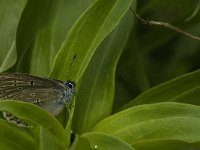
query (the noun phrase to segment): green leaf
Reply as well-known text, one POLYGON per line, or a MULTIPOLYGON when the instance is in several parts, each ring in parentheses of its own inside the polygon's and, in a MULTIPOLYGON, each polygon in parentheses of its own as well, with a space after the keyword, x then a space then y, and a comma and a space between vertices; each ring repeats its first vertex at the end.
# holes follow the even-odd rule
MULTIPOLYGON (((134 150, 134 148, 133 148, 125 142, 119 139, 108 134, 98 133, 92 132, 88 132, 90 133, 86 133, 80 136, 82 137, 79 138, 83 139, 87 139, 90 144, 90 148, 86 149, 83 150, 86 150, 96 149, 105 150, 134 150)), ((80 150, 81 150, 81 147, 82 143, 77 143, 78 146, 79 144, 80 150)), ((78 149, 79 148, 75 149, 78 150, 78 149)))
POLYGON ((64 150, 63 142, 62 144, 60 141, 59 142, 57 138, 54 138, 56 137, 52 135, 49 131, 44 128, 40 126, 37 128, 38 136, 38 142, 39 140, 38 148, 36 149, 41 150, 64 150))
POLYGON ((33 128, 36 125, 40 125, 47 129, 54 135, 62 142, 64 142, 64 130, 60 123, 51 115, 40 107, 33 104, 20 101, 8 100, 2 100, 4 101, 0 101, 0 111, 4 111, 9 112, 15 116, 16 116, 26 122, 33 124, 33 128))
POLYGON ((70 150, 91 150, 91 147, 89 142, 88 139, 84 138, 82 138, 77 134, 76 133, 75 138, 71 146, 70 145, 70 150))
POLYGON ((75 142, 74 140, 72 147, 71 145, 70 150, 93 150, 97 149, 104 150, 134 150, 134 148, 133 148, 125 142, 119 139, 108 134, 93 132, 89 132, 80 136, 76 135, 75 142))
POLYGON ((24 7, 26 0, 17 1, 15 0, 8 0, 10 1, 5 0, 1 0, 0 3, 0 55, 0 72, 2 72, 6 70, 15 64, 17 57, 15 43, 15 39, 17 27, 17 25, 19 21, 20 15, 24 7))
POLYGON ((31 150, 35 150, 35 142, 32 136, 25 130, 4 120, 2 119, 0 119, 0 149, 3 150, 25 150, 29 149, 31 150))
POLYGON ((48 0, 44 0, 40 1, 36 0, 29 0, 26 5, 21 16, 18 26, 16 38, 16 44, 18 60, 17 61, 17 70, 21 72, 27 72, 29 71, 30 59, 32 48, 37 32, 41 27, 42 23, 44 19, 49 6, 51 2, 48 0))
POLYGON ((52 70, 53 61, 55 56, 62 44, 69 30, 72 25, 86 8, 95 0, 75 0, 71 1, 61 0, 55 0, 57 1, 52 1, 46 13, 46 17, 44 19, 42 27, 38 32, 35 43, 34 42, 33 52, 31 57, 31 61, 30 72, 34 74, 45 76, 49 75, 51 68, 52 70))
POLYGON ((132 0, 126 0, 128 1, 121 0, 115 1, 117 0, 98 0, 90 7, 83 14, 77 21, 73 26, 65 40, 55 59, 51 76, 66 81, 69 67, 75 55, 77 56, 74 64, 70 71, 70 77, 76 81, 80 79, 97 47, 108 34, 114 29, 121 19, 125 14, 129 8, 132 0))
POLYGON ((183 148, 195 147, 200 148, 200 134, 199 136, 200 128, 200 107, 195 105, 177 103, 173 102, 162 102, 164 103, 149 104, 132 107, 111 116, 106 118, 96 125, 93 129, 94 132, 103 132, 108 133, 121 139, 125 141, 137 149, 137 148, 146 150, 151 148, 149 147, 154 147, 154 148, 167 150, 170 149, 175 149, 178 147, 182 147, 182 144, 186 146, 183 148))
POLYGON ((150 89, 146 91, 134 99, 124 107, 123 108, 129 107, 141 104, 152 103, 162 102, 166 101, 174 101, 188 103, 195 104, 199 105, 200 103, 196 98, 200 97, 199 96, 200 90, 200 70, 198 70, 181 76, 166 82, 150 89))
POLYGON ((125 45, 129 36, 129 33, 132 28, 133 22, 131 13, 129 11, 112 33, 103 41, 96 51, 91 61, 86 70, 80 85, 76 98, 76 104, 74 117, 73 124, 73 130, 77 133, 83 133, 90 130, 98 121, 107 116, 111 114, 113 105, 114 94, 115 78, 115 72, 118 60, 125 45))
MULTIPOLYGON (((98 0, 86 10, 80 18, 79 18, 70 31, 56 57, 51 75, 52 77, 60 79, 65 81, 68 77, 69 68, 73 59, 75 55, 77 56, 74 64, 70 71, 70 76, 72 75, 74 81, 78 81, 82 75, 95 51, 98 46, 107 35, 116 27, 120 20, 125 14, 129 7, 131 2, 131 0, 125 2, 121 0, 117 1, 112 0, 107 2, 104 0, 98 0)), ((68 135, 70 134, 71 122, 69 122, 66 130, 68 135)), ((73 111, 70 112, 73 114, 73 111)))

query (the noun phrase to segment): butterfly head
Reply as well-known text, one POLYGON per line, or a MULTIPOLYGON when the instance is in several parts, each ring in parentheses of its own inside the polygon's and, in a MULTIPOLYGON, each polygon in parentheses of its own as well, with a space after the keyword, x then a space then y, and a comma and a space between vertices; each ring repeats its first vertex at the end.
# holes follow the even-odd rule
POLYGON ((69 99, 75 95, 76 94, 76 90, 75 89, 76 83, 73 81, 66 81, 65 84, 67 90, 66 91, 66 97, 69 99))

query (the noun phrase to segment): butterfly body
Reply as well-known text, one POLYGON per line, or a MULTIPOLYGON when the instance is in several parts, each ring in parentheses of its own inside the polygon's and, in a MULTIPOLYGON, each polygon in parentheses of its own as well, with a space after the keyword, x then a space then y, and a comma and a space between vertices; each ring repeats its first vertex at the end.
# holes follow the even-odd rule
POLYGON ((42 107, 53 115, 55 116, 59 114, 63 109, 67 103, 69 103, 71 98, 75 95, 75 84, 73 81, 69 81, 65 82, 58 80, 46 78, 42 78, 40 77, 27 74, 19 73, 0 73, 0 100, 8 99, 17 100, 28 102, 35 104, 42 107))

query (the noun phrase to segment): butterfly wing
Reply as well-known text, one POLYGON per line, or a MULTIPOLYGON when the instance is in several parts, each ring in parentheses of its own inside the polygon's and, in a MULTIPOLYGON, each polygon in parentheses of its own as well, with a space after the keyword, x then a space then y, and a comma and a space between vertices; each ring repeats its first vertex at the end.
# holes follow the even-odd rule
POLYGON ((63 108, 65 103, 64 103, 66 87, 62 81, 50 79, 41 78, 39 77, 26 74, 8 74, 2 73, 4 74, 0 74, 0 99, 11 99, 20 100, 33 103, 42 107, 54 115, 57 115, 63 108))
POLYGON ((0 73, 0 88, 7 87, 13 88, 21 86, 26 87, 33 87, 37 88, 38 87, 42 88, 50 87, 54 87, 58 89, 65 89, 65 86, 62 81, 46 78, 42 78, 40 77, 27 74, 19 73, 0 73))

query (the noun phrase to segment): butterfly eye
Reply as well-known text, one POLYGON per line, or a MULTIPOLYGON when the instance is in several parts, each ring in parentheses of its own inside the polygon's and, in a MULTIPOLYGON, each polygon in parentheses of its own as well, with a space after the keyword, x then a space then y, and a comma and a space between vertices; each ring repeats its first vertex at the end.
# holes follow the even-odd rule
POLYGON ((69 83, 71 82, 67 83, 67 88, 68 86, 71 90, 74 86, 73 83, 69 83))
POLYGON ((65 83, 66 85, 69 89, 74 89, 75 87, 75 82, 71 81, 68 81, 65 83))

